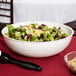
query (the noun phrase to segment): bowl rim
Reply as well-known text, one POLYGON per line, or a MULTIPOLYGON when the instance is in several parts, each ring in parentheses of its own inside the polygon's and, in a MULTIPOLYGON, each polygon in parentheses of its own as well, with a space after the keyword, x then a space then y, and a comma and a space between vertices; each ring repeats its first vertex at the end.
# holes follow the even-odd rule
MULTIPOLYGON (((8 39, 20 42, 24 42, 37 43, 43 43, 50 42, 54 42, 66 39, 73 35, 74 34, 74 30, 70 27, 64 24, 55 22, 51 22, 45 21, 47 22, 43 21, 39 21, 35 23, 40 23, 38 22, 42 23, 41 22, 45 24, 46 23, 51 23, 49 24, 53 23, 58 24, 71 30, 71 34, 65 38, 53 41, 40 42, 36 42, 24 41, 13 39, 5 35, 3 31, 6 27, 6 25, 1 31, 1 32, 3 36, 4 37, 8 39)), ((12 25, 16 25, 20 24, 29 23, 29 24, 34 22, 30 21, 26 21, 28 22, 23 22, 11 24, 12 25)))

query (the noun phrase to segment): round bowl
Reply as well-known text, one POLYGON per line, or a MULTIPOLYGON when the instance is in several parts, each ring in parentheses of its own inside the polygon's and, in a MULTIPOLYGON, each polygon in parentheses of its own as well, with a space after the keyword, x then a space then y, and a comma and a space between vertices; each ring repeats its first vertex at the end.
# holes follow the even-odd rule
MULTIPOLYGON (((35 22, 33 23, 44 24, 45 24, 50 27, 58 27, 56 28, 61 27, 62 30, 63 28, 63 32, 68 34, 69 36, 63 39, 58 40, 54 41, 40 42, 33 42, 23 41, 12 39, 6 36, 5 33, 8 32, 7 26, 6 28, 5 26, 2 30, 2 34, 7 45, 15 52, 22 55, 30 57, 46 57, 54 55, 59 53, 65 49, 68 45, 69 44, 74 33, 73 29, 65 25, 59 23, 51 22, 42 22, 38 21, 40 22, 35 22)), ((19 27, 21 25, 25 25, 25 24, 29 25, 30 24, 34 22, 21 22, 23 23, 21 23, 11 24, 15 27, 19 27)))
POLYGON ((76 51, 74 51, 67 53, 64 57, 64 59, 66 63, 66 64, 71 71, 76 74, 76 51))

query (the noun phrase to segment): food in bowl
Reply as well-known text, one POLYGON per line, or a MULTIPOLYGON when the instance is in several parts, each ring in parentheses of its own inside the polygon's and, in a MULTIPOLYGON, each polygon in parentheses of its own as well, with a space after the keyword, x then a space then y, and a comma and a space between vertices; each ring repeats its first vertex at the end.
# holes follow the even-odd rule
POLYGON ((72 65, 76 65, 76 57, 74 58, 73 59, 68 61, 68 63, 72 65))
MULTIPOLYGON (((5 26, 2 30, 2 34, 6 43, 8 46, 10 48, 15 52, 22 55, 30 57, 37 57, 35 58, 39 57, 42 58, 40 57, 45 57, 52 56, 59 53, 65 49, 69 44, 72 38, 74 32, 73 29, 67 26, 60 23, 51 22, 47 22, 37 21, 39 22, 34 22, 34 25, 36 23, 40 25, 44 24, 48 26, 50 28, 54 28, 55 26, 58 31, 58 29, 62 30, 61 33, 61 34, 66 33, 68 36, 64 38, 56 40, 44 41, 45 40, 39 41, 28 41, 22 40, 14 39, 6 35, 7 32, 8 34, 8 28, 6 27, 5 26)), ((25 25, 25 23, 27 27, 29 25, 33 22, 24 22, 20 23, 16 23, 11 25, 16 28, 17 28, 25 25)))
POLYGON ((76 57, 74 58, 73 59, 68 61, 69 66, 70 65, 69 67, 75 74, 76 72, 76 57))
POLYGON ((67 64, 67 65, 72 72, 76 73, 76 51, 72 51, 74 52, 71 52, 65 55, 64 58, 67 64))
MULTIPOLYGON (((11 25, 7 25, 8 31, 9 32, 5 33, 8 37, 18 40, 27 41, 32 41, 39 42, 48 41, 52 41, 62 39, 67 37, 69 35, 66 33, 62 33, 63 29, 62 31, 61 27, 58 28, 54 27, 49 27, 45 24, 42 24, 40 25, 36 23, 32 24, 27 25, 29 26, 24 26, 16 27, 15 29, 15 27, 11 25)), ((26 25, 26 24, 25 23, 25 25, 26 25)), ((50 24, 50 26, 51 26, 51 25, 50 24)))

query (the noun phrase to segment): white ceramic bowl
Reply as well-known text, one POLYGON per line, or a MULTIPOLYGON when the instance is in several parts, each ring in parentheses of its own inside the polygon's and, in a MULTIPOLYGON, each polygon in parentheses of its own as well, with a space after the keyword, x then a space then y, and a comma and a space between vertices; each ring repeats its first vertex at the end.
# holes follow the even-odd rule
MULTIPOLYGON (((49 26, 50 27, 58 27, 56 28, 60 27, 64 30, 62 31, 69 34, 69 36, 63 39, 58 40, 54 41, 42 42, 31 42, 23 41, 12 39, 6 36, 5 34, 8 30, 7 31, 7 27, 4 27, 2 31, 2 35, 4 36, 4 39, 6 43, 11 49, 17 53, 18 53, 25 56, 32 57, 46 57, 54 55, 59 53, 65 49, 67 47, 71 40, 72 36, 74 32, 75 31, 71 30, 73 29, 65 25, 59 23, 49 22, 39 22, 41 21, 35 23, 41 24, 45 24, 49 26)), ((17 26, 28 24, 26 25, 33 23, 31 22, 23 22, 21 23, 11 24, 15 27, 19 27, 17 26)))

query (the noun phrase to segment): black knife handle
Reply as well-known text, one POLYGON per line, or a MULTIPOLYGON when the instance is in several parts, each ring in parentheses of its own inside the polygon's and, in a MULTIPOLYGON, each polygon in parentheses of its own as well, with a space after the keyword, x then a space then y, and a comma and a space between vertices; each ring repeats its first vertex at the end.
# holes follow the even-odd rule
POLYGON ((2 52, 0 57, 0 61, 3 63, 12 63, 18 65, 23 68, 31 70, 35 70, 40 71, 42 70, 41 66, 35 64, 31 62, 26 61, 22 61, 14 58, 9 55, 9 54, 2 52))
POLYGON ((41 66, 35 64, 31 62, 23 61, 16 59, 12 58, 11 60, 10 58, 10 62, 14 64, 18 65, 23 68, 31 70, 35 70, 40 71, 42 70, 41 66))

